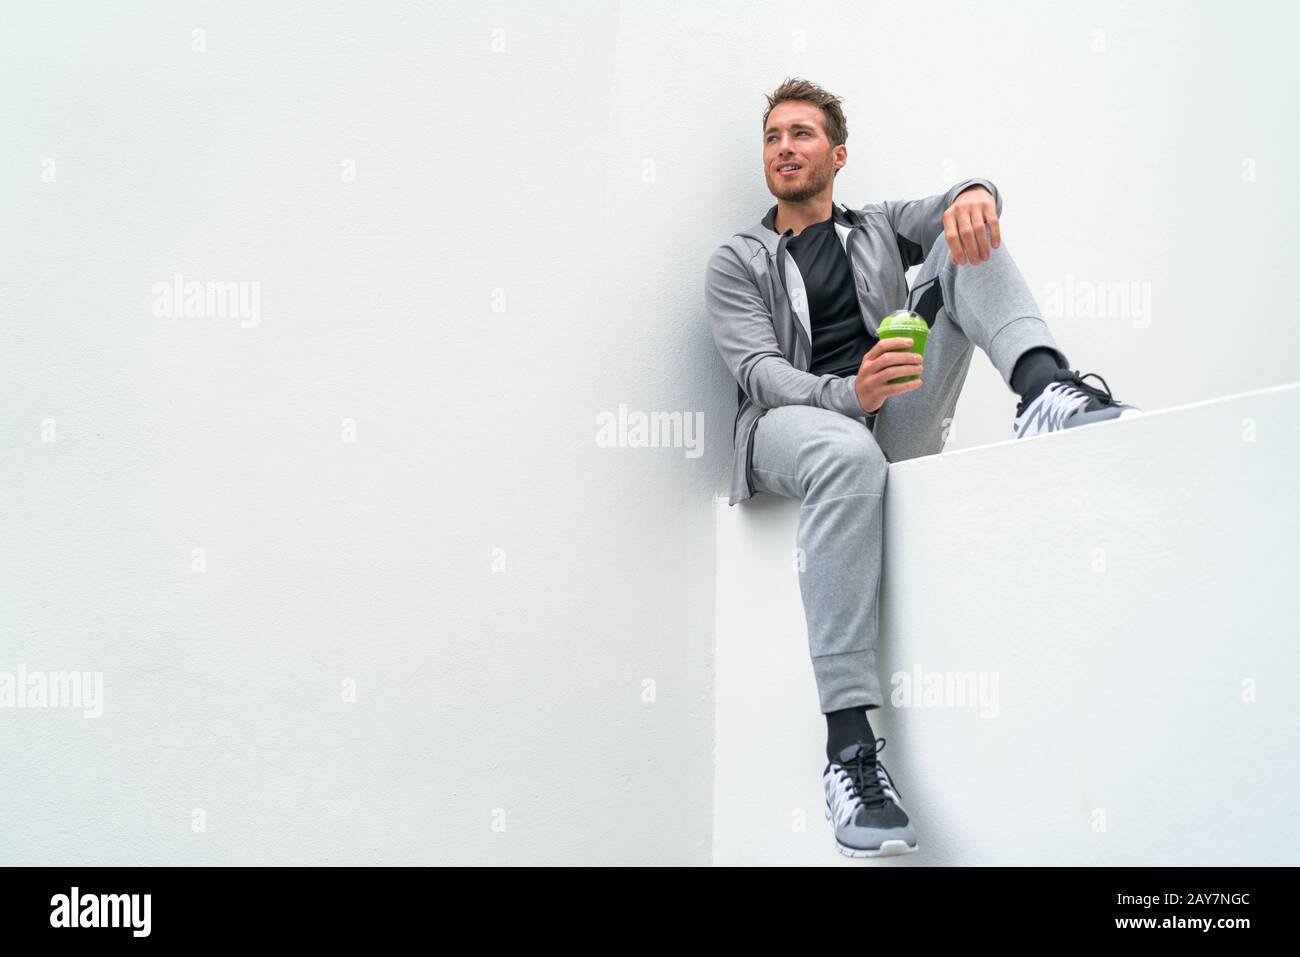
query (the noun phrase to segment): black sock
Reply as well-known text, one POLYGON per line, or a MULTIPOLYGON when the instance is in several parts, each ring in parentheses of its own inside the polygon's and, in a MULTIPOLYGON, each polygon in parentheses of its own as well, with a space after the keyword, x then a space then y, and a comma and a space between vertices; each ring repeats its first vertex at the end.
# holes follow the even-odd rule
POLYGON ((1069 368, 1061 364, 1054 351, 1047 347, 1035 347, 1026 352, 1018 359, 1011 376, 1011 388, 1021 396, 1021 408, 1026 407, 1053 379, 1053 374, 1058 368, 1062 369, 1069 368))
POLYGON ((828 761, 836 761, 841 750, 861 740, 869 745, 874 743, 875 737, 867 718, 867 709, 863 706, 857 706, 825 713, 828 731, 827 750, 828 761))

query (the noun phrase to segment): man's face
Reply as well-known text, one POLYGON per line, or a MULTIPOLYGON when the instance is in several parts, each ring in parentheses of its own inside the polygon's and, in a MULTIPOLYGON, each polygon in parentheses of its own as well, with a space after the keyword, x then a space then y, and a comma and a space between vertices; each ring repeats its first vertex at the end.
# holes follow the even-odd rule
POLYGON ((769 115, 764 133, 764 169, 768 189, 776 198, 789 202, 803 202, 831 189, 836 168, 847 161, 846 145, 833 147, 824 132, 822 111, 819 107, 800 101, 787 101, 777 105, 769 115), (791 164, 800 168, 790 173, 781 173, 779 168, 791 164))

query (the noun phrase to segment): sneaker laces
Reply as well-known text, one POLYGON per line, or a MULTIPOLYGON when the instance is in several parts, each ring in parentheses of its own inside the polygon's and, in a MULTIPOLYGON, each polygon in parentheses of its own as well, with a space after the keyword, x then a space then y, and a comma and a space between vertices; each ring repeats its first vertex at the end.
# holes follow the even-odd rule
POLYGON ((1058 425, 1074 412, 1085 407, 1095 398, 1103 406, 1110 406, 1116 401, 1103 377, 1095 373, 1080 375, 1077 370, 1058 370, 1054 379, 1041 392, 1042 405, 1038 414, 1049 422, 1058 425), (1090 376, 1096 377, 1104 388, 1100 389, 1083 381, 1090 376))
POLYGON ((1109 389, 1108 385, 1099 374, 1091 373, 1080 375, 1077 370, 1069 370, 1069 378, 1057 381, 1063 381, 1069 383, 1062 388, 1079 392, 1096 399, 1103 405, 1112 405, 1115 400, 1109 389), (1090 376, 1096 377, 1102 384, 1102 390, 1090 385, 1083 380, 1090 376))
POLYGON ((890 787, 901 796, 888 771, 878 760, 878 752, 884 748, 886 739, 882 737, 876 739, 868 749, 863 742, 858 741, 858 748, 853 757, 846 762, 839 762, 842 780, 846 778, 852 791, 868 808, 878 808, 890 803, 890 797, 885 791, 878 772, 883 771, 890 787))

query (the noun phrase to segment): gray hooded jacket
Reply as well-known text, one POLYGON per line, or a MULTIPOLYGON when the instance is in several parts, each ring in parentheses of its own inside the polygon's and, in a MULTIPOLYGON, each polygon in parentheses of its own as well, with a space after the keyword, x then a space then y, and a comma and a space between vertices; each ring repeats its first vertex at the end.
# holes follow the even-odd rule
MULTIPOLYGON (((812 331, 804 284, 792 254, 785 247, 794 230, 778 235, 773 226, 777 208, 774 204, 758 224, 737 233, 714 251, 707 264, 705 287, 706 310, 716 348, 738 385, 738 409, 733 429, 733 458, 728 505, 735 505, 754 495, 751 467, 753 435, 758 420, 770 408, 794 404, 811 405, 836 411, 874 428, 874 416, 862 409, 855 392, 856 376, 810 375, 812 331)), ((981 184, 993 194, 999 218, 1002 210, 1001 194, 989 180, 976 178, 959 182, 944 194, 908 201, 885 201, 854 210, 833 202, 834 227, 848 255, 863 321, 873 337, 881 318, 907 303, 906 269, 920 264, 943 231, 942 216, 962 190, 981 184)))

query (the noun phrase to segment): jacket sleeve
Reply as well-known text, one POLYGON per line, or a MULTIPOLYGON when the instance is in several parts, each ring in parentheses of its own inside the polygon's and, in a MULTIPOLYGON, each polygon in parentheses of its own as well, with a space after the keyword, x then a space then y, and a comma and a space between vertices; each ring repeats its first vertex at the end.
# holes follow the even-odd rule
POLYGON ((988 179, 974 178, 959 182, 946 193, 909 201, 887 201, 882 204, 896 239, 905 267, 920 265, 936 241, 943 233, 943 215, 962 191, 976 185, 983 185, 993 196, 998 217, 1002 215, 1002 199, 996 186, 988 179))
POLYGON ((829 409, 854 418, 871 418, 858 401, 855 390, 856 376, 814 375, 797 369, 782 355, 775 333, 771 313, 745 266, 730 247, 723 245, 714 252, 707 265, 705 287, 706 309, 714 342, 725 364, 744 392, 755 404, 765 409, 788 405, 808 405, 829 409))

